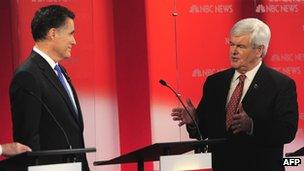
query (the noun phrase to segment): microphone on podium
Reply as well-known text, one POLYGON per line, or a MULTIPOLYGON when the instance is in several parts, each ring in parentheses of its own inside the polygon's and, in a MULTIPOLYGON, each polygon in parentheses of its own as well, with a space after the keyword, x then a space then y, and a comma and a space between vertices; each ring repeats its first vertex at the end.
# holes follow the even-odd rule
POLYGON ((160 81, 159 79, 159 83, 164 86, 170 89, 176 96, 179 101, 182 105, 188 115, 191 119, 194 124, 195 127, 199 136, 199 141, 203 140, 202 135, 199 128, 197 123, 195 119, 192 116, 187 108, 184 104, 180 97, 180 95, 170 86, 165 82, 167 81, 165 81, 161 79, 160 81))
POLYGON ((72 149, 72 145, 71 145, 69 140, 65 131, 58 121, 55 117, 54 115, 49 108, 42 99, 35 94, 31 91, 25 88, 22 88, 22 91, 29 95, 33 97, 42 105, 43 105, 43 106, 47 112, 52 117, 56 124, 59 128, 63 134, 66 142, 68 146, 69 149, 72 149))

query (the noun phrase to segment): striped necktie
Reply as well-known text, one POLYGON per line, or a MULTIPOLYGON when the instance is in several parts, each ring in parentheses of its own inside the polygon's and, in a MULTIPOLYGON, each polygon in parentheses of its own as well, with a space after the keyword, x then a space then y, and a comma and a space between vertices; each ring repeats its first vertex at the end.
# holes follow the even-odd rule
POLYGON ((241 75, 238 77, 239 81, 239 82, 234 91, 231 97, 227 106, 226 121, 226 129, 228 130, 230 127, 233 119, 233 115, 237 113, 238 106, 240 102, 240 98, 241 100, 244 85, 244 81, 246 77, 245 75, 241 75))

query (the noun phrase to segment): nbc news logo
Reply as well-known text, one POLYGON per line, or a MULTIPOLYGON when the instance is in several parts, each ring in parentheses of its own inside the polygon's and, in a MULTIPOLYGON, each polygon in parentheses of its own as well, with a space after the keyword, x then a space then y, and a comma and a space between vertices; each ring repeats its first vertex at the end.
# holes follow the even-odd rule
POLYGON ((283 166, 299 166, 297 165, 301 164, 301 159, 299 158, 283 158, 283 164, 282 162, 283 166))

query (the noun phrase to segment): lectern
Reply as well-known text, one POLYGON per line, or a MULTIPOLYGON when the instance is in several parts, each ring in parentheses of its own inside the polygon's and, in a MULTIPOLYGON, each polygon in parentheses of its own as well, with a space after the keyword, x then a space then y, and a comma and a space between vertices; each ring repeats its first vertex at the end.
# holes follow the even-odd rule
POLYGON ((96 148, 83 148, 79 149, 70 149, 56 150, 36 151, 23 153, 7 159, 0 162, 0 170, 3 171, 27 171, 29 167, 34 166, 40 166, 44 165, 48 166, 50 164, 57 164, 55 163, 50 163, 48 160, 51 158, 61 158, 60 163, 73 163, 74 161, 75 155, 83 154, 92 152, 96 152, 96 148))
POLYGON ((144 162, 147 161, 156 161, 160 159, 160 156, 169 155, 176 155, 185 153, 194 150, 199 151, 207 145, 216 145, 221 144, 226 142, 226 139, 208 139, 210 140, 196 141, 188 141, 178 142, 156 143, 145 147, 126 154, 120 156, 109 160, 101 161, 96 161, 94 162, 94 166, 105 165, 115 164, 128 163, 137 163, 137 170, 140 171, 144 171, 144 162))
POLYGON ((303 147, 299 149, 294 152, 290 153, 286 153, 286 155, 284 156, 289 157, 304 156, 304 147, 303 147))

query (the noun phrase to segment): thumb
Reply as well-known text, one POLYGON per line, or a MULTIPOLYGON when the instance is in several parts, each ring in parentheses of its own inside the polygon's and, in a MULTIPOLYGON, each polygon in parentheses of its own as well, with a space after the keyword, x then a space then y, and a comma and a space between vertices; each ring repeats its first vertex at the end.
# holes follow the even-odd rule
POLYGON ((191 100, 189 99, 191 98, 187 98, 186 100, 187 106, 189 106, 191 108, 195 108, 191 100))
POLYGON ((32 150, 30 147, 26 146, 26 151, 31 152, 32 150))
POLYGON ((243 113, 244 111, 242 104, 241 102, 238 107, 239 113, 243 113))

